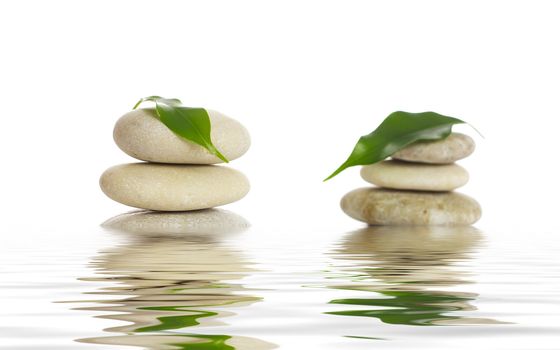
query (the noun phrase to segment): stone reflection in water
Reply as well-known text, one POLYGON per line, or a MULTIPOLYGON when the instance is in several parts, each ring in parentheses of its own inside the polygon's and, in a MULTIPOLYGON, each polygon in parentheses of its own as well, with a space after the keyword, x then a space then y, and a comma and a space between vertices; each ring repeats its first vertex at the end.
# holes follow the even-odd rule
POLYGON ((238 252, 221 243, 220 235, 247 226, 246 221, 238 215, 222 210, 213 209, 188 213, 169 213, 137 212, 116 217, 107 221, 103 226, 126 234, 125 243, 100 254, 91 261, 98 277, 83 280, 112 282, 112 286, 87 294, 116 295, 116 299, 92 301, 96 304, 82 309, 105 312, 101 318, 123 321, 127 324, 103 330, 116 335, 77 340, 90 343, 136 346, 151 349, 268 349, 275 347, 265 342, 251 338, 201 332, 202 327, 225 324, 224 318, 234 315, 233 308, 257 302, 259 297, 244 295, 249 291, 238 281, 252 272, 249 265, 238 252))
POLYGON ((224 234, 242 231, 249 227, 249 223, 242 217, 230 211, 219 209, 207 209, 187 212, 159 212, 140 210, 122 214, 105 221, 102 225, 105 228, 112 231, 138 235, 157 236, 176 236, 195 235, 224 234))
POLYGON ((444 288, 468 283, 468 272, 458 270, 454 263, 465 262, 471 259, 470 255, 480 243, 482 235, 478 230, 472 227, 397 227, 381 226, 367 228, 350 233, 334 252, 333 257, 349 261, 349 266, 340 270, 350 283, 334 286, 333 288, 374 292, 371 297, 332 300, 331 304, 353 305, 352 310, 331 312, 328 314, 352 316, 372 317, 389 324, 425 326, 461 324, 478 324, 501 323, 490 319, 465 317, 461 312, 476 310, 471 304, 479 295, 472 293, 466 293, 444 290, 444 288), (368 309, 357 310, 355 306, 364 306, 368 309))

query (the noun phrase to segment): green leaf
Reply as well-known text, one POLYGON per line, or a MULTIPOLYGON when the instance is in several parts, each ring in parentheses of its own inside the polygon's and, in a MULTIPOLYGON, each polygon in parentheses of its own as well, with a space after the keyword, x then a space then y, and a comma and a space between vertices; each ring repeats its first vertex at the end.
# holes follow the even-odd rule
POLYGON ((226 163, 230 162, 225 157, 214 145, 211 140, 211 123, 207 111, 203 108, 193 108, 183 106, 180 100, 163 98, 159 96, 150 96, 140 99, 132 109, 135 109, 144 102, 154 102, 156 106, 156 113, 161 122, 177 135, 191 142, 193 142, 203 147, 226 163))
POLYGON ((456 124, 466 123, 459 119, 438 114, 434 112, 412 113, 397 111, 389 115, 374 131, 367 135, 362 136, 358 141, 348 159, 340 166, 328 177, 324 181, 329 180, 347 168, 352 166, 373 164, 383 160, 396 152, 417 141, 433 141, 443 139, 451 134, 452 126, 456 124))

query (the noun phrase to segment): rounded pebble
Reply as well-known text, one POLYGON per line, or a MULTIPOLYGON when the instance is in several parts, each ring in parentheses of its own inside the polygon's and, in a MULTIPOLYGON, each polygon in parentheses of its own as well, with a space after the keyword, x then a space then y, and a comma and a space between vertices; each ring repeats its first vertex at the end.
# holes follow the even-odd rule
MULTIPOLYGON (((117 122, 114 128, 113 135, 115 141, 119 148, 127 154, 139 160, 162 163, 189 164, 214 164, 224 162, 201 146, 178 136, 174 133, 157 118, 155 109, 137 109, 123 115, 117 122)), ((211 140, 218 150, 230 161, 242 156, 250 148, 250 136, 245 127, 237 121, 213 110, 207 110, 211 123, 211 140)))
POLYGON ((100 179, 100 187, 108 197, 120 203, 137 208, 164 211, 186 211, 210 208, 234 202, 242 198, 248 193, 250 185, 247 179, 241 172, 227 167, 207 165, 175 165, 144 163, 133 163, 115 166, 108 169, 103 173, 100 179))
POLYGON ((473 153, 475 148, 475 143, 473 139, 467 135, 459 133, 452 133, 446 139, 435 141, 422 141, 414 143, 395 153, 391 157, 395 159, 406 161, 415 162, 435 164, 448 164, 467 157, 473 153))
POLYGON ((464 185, 468 182, 469 178, 468 172, 460 166, 455 164, 433 165, 395 161, 384 161, 370 165, 362 166, 361 175, 364 180, 378 186, 395 189, 427 191, 451 191, 464 185))
POLYGON ((447 225, 451 226, 470 225, 478 221, 481 215, 480 205, 473 199, 465 195, 454 192, 424 192, 406 191, 367 187, 354 190, 345 195, 341 201, 341 208, 346 214, 355 219, 373 225, 447 225))

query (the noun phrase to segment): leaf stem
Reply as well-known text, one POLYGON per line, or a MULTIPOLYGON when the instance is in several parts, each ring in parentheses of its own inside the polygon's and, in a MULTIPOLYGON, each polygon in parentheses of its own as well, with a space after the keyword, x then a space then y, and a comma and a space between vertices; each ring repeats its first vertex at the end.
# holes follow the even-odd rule
POLYGON ((134 106, 132 109, 134 110, 138 108, 139 105, 143 102, 144 102, 144 99, 140 99, 134 106))

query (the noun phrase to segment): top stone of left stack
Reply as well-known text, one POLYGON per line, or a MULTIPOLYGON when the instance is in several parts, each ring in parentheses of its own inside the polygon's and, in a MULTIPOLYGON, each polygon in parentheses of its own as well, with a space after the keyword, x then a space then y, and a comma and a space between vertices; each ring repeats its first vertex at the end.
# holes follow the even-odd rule
MULTIPOLYGON (((113 134, 114 139, 119 148, 130 156, 140 160, 159 163, 188 164, 215 164, 224 162, 201 146, 183 139, 176 135, 162 123, 158 119, 154 108, 132 110, 124 115, 116 123, 113 134)), ((240 157, 250 148, 250 137, 246 128, 237 121, 216 111, 207 110, 211 124, 211 140, 219 151, 230 161, 240 157)))

